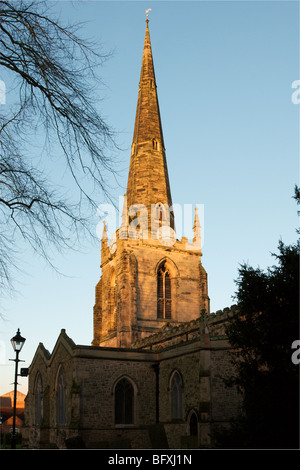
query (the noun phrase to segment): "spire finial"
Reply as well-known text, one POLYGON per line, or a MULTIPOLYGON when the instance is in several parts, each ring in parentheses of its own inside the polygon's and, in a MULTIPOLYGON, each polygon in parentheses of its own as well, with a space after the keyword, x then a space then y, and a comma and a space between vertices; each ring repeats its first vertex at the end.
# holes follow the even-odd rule
POLYGON ((151 8, 150 8, 145 11, 146 13, 146 19, 147 25, 149 21, 148 17, 149 15, 148 14, 150 10, 151 12, 151 8))

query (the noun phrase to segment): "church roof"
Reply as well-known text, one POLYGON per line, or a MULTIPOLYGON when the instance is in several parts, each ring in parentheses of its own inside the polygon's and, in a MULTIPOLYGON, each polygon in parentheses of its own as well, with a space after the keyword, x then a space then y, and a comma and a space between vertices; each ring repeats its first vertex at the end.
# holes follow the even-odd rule
POLYGON ((198 340, 200 336, 205 333, 208 334, 211 340, 224 339, 226 338, 225 327, 229 317, 236 314, 238 310, 236 306, 232 305, 230 308, 226 308, 215 313, 203 314, 199 317, 191 321, 178 324, 169 322, 157 332, 140 340, 136 341, 133 347, 137 349, 144 349, 159 350, 168 347, 181 344, 188 341, 198 340))

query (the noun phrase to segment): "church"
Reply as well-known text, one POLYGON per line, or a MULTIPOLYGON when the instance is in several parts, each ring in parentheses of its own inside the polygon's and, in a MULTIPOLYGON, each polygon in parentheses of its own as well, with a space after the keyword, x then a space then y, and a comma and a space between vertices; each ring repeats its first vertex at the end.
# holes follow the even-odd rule
POLYGON ((23 441, 27 448, 98 448, 165 449, 214 448, 214 430, 229 423, 237 414, 241 399, 236 390, 226 389, 223 379, 233 374, 230 356, 231 348, 225 334, 226 321, 234 312, 235 306, 214 313, 210 312, 207 274, 202 264, 201 230, 197 208, 195 211, 192 242, 185 237, 177 240, 175 213, 173 208, 150 38, 149 23, 147 19, 127 186, 120 226, 110 239, 104 222, 101 244, 101 275, 95 290, 93 339, 90 345, 76 345, 63 329, 51 354, 46 349, 43 344, 39 344, 29 370, 29 387, 26 399, 23 441))

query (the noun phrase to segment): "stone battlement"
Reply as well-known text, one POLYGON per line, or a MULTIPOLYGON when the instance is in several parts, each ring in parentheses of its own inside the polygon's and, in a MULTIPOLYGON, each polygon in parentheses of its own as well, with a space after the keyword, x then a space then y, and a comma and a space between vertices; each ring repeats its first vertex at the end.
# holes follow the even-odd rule
POLYGON ((133 348, 138 349, 159 349, 181 343, 184 341, 191 341, 199 338, 201 334, 205 333, 209 335, 211 339, 221 338, 225 338, 225 328, 227 320, 235 314, 237 313, 238 309, 236 305, 233 305, 229 308, 225 308, 214 313, 209 313, 203 312, 198 318, 191 321, 178 324, 170 321, 157 332, 140 340, 136 341, 133 345, 133 348))

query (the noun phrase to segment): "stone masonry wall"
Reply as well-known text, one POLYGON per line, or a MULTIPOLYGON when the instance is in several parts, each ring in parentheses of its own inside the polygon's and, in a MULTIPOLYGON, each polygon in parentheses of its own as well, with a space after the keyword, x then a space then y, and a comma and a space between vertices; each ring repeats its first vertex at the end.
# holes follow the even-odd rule
MULTIPOLYGON (((228 423, 237 413, 240 398, 235 390, 226 387, 223 379, 234 373, 231 363, 230 348, 226 340, 220 336, 212 338, 198 326, 198 338, 193 331, 196 321, 185 326, 189 331, 188 340, 172 344, 169 339, 169 328, 161 335, 153 335, 152 341, 167 334, 165 347, 155 351, 136 349, 101 348, 85 346, 76 346, 63 331, 51 356, 41 345, 30 368, 28 395, 26 399, 24 433, 30 447, 45 447, 54 445, 64 449, 67 438, 80 437, 88 448, 118 447, 149 448, 161 445, 172 449, 193 446, 206 448, 213 446, 212 433, 214 427, 228 423), (135 392, 134 409, 134 423, 130 425, 116 425, 114 417, 114 388, 117 381, 124 377, 131 381, 135 392), (57 426, 56 391, 57 377, 59 369, 63 367, 66 396, 66 426, 57 426), (172 399, 171 378, 176 370, 182 379, 182 418, 174 420, 172 416, 172 399), (43 420, 41 426, 35 426, 35 383, 38 372, 41 374, 43 390, 43 420), (192 413, 197 414, 198 430, 196 440, 191 441, 189 419, 192 413), (158 408, 157 391, 159 402, 158 408)), ((182 339, 187 337, 183 325, 171 329, 182 333, 182 339)))
POLYGON ((186 248, 187 241, 178 241, 170 248, 163 246, 159 240, 147 239, 129 240, 117 239, 117 249, 112 255, 106 245, 102 252, 102 289, 96 288, 96 301, 94 309, 94 338, 93 345, 98 345, 112 347, 130 347, 133 342, 157 331, 171 319, 157 319, 157 271, 160 263, 166 260, 170 274, 172 305, 171 322, 187 322, 199 317, 203 309, 209 312, 209 300, 207 294, 207 282, 205 270, 201 264, 201 253, 186 248), (111 280, 116 275, 115 287, 116 291, 113 299, 111 280), (112 315, 115 315, 115 321, 112 321, 112 315), (112 306, 115 300, 116 305, 112 306))

